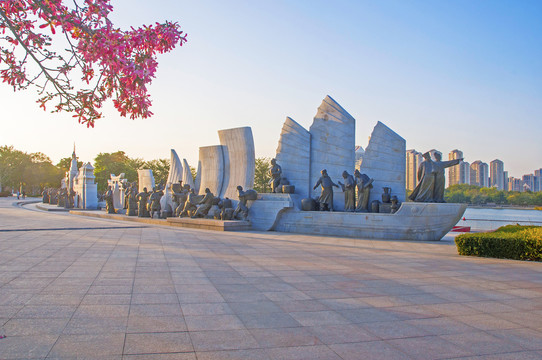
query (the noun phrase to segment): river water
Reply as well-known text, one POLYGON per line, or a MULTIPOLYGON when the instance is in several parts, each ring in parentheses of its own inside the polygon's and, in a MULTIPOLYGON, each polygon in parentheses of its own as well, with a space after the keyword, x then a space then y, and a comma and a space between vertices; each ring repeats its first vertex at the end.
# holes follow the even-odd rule
POLYGON ((472 231, 485 231, 494 230, 501 226, 510 224, 533 225, 542 226, 542 211, 538 210, 504 209, 467 208, 462 219, 457 224, 457 226, 470 226, 472 231))

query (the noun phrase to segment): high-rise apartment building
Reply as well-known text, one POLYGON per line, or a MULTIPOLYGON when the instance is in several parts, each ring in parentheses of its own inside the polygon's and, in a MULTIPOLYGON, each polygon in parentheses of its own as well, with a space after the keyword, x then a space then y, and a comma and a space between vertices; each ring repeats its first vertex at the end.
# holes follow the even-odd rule
POLYGON ((460 169, 460 179, 461 183, 468 184, 470 184, 470 165, 468 162, 462 161, 458 166, 460 169))
POLYGON ((509 191, 509 186, 508 188, 509 182, 508 171, 503 171, 503 186, 504 186, 503 190, 505 191, 509 191))
POLYGON ((542 191, 542 168, 534 171, 535 181, 535 189, 534 191, 538 192, 542 191))
MULTIPOLYGON (((453 166, 448 168, 448 182, 449 186, 459 184, 470 184, 470 170, 468 162, 461 161, 457 166, 453 166)), ((451 151, 448 156, 448 159, 451 160, 459 159, 463 158, 463 152, 457 149, 451 151)))
POLYGON ((489 187, 489 179, 488 175, 489 169, 489 165, 479 160, 477 160, 470 165, 470 184, 482 187, 489 187))
POLYGON ((503 190, 504 188, 504 165, 502 161, 498 159, 496 159, 490 162, 490 187, 495 187, 499 190, 503 190))
POLYGON ((526 174, 528 175, 523 175, 522 181, 523 183, 523 187, 524 191, 535 191, 535 176, 532 174, 526 174))
POLYGON ((418 182, 417 175, 417 171, 419 164, 423 161, 423 157, 421 153, 413 149, 406 151, 406 189, 410 190, 414 189, 418 182))
POLYGON ((518 178, 513 177, 509 177, 508 180, 508 191, 515 191, 519 192, 523 191, 522 180, 518 178))

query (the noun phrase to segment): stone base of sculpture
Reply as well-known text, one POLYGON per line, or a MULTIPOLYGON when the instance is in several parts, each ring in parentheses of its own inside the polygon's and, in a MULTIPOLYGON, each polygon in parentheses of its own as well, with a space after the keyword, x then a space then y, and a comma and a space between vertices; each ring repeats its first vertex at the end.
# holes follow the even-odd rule
POLYGON ((249 219, 254 230, 271 230, 306 234, 340 236, 367 239, 434 241, 439 240, 451 230, 461 218, 466 208, 466 204, 416 203, 402 203, 396 213, 366 213, 301 211, 301 200, 298 195, 282 194, 259 194, 258 200, 249 203, 250 214, 249 219))
POLYGON ((221 220, 201 218, 169 218, 166 220, 168 223, 168 225, 182 227, 197 229, 207 230, 222 231, 241 231, 252 230, 251 225, 249 221, 231 220, 221 220))

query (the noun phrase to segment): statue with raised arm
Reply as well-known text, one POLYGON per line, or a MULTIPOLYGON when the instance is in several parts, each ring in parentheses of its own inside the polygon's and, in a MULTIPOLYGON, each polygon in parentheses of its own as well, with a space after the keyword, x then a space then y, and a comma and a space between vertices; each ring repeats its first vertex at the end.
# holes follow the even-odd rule
POLYGON ((339 181, 338 183, 341 187, 345 197, 345 211, 349 212, 353 212, 355 209, 355 182, 354 177, 346 172, 348 171, 343 171, 342 176, 344 180, 344 184, 339 181))
POLYGON ((418 168, 417 177, 419 182, 409 197, 412 201, 419 202, 433 202, 434 197, 433 197, 435 178, 433 171, 434 171, 434 163, 431 159, 431 156, 429 152, 423 154, 424 161, 421 162, 418 168))
POLYGON ((365 174, 360 173, 360 171, 356 169, 354 173, 355 181, 356 182, 357 198, 356 211, 361 212, 368 212, 368 206, 370 195, 370 191, 373 187, 372 183, 373 183, 374 179, 371 179, 365 174))
POLYGON ((321 188, 321 194, 318 200, 320 207, 320 211, 326 210, 326 207, 329 211, 333 211, 333 186, 340 187, 334 183, 328 175, 326 169, 321 170, 321 176, 313 188, 314 191, 320 184, 321 188))
POLYGON ((440 203, 444 203, 445 177, 444 169, 459 164, 463 159, 463 158, 446 161, 441 161, 442 155, 436 151, 434 154, 435 160, 433 163, 433 169, 435 178, 434 182, 433 201, 440 203))
POLYGON ((278 186, 280 186, 282 171, 281 166, 276 163, 276 159, 272 158, 274 159, 271 159, 271 166, 269 170, 269 174, 271 178, 269 182, 271 185, 271 189, 273 193, 280 192, 281 192, 280 187, 278 186))

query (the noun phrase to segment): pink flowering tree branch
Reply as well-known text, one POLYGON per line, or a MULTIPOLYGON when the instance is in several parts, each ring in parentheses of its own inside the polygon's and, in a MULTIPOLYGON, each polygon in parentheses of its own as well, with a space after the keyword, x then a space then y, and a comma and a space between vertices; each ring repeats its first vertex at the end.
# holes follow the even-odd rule
POLYGON ((23 90, 35 85, 39 89, 39 106, 46 110, 46 104, 54 104, 53 112, 68 111, 81 123, 93 128, 96 119, 102 118, 101 109, 105 101, 110 98, 122 116, 128 116, 132 119, 149 117, 153 113, 149 110, 151 103, 147 88, 155 76, 157 65, 157 54, 168 52, 186 42, 187 38, 177 23, 167 22, 124 31, 114 27, 108 17, 113 8, 108 0, 82 0, 82 4, 75 2, 70 8, 61 0, 0 0, 0 78, 16 90, 23 90), (62 53, 55 51, 53 41, 64 35, 68 49, 62 53), (75 75, 81 78, 81 85, 76 87, 71 79, 75 75))

